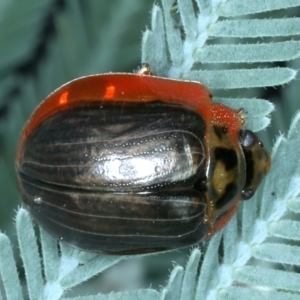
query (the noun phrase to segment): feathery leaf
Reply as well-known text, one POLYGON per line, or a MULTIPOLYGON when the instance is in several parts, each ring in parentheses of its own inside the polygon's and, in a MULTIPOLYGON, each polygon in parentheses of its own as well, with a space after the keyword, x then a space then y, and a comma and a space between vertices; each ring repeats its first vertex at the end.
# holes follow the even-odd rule
MULTIPOLYGON (((273 165, 265 184, 253 199, 244 203, 240 215, 234 217, 222 237, 222 232, 215 235, 209 243, 198 275, 200 252, 197 248, 193 250, 185 269, 177 265, 172 271, 168 284, 159 292, 153 289, 147 289, 65 299, 180 299, 299 299, 299 274, 293 271, 293 266, 300 263, 300 247, 294 242, 299 240, 299 222, 295 220, 300 212, 300 168, 299 164, 300 150, 300 113, 295 116, 287 136, 279 135, 272 153, 273 165), (291 269, 278 270, 278 264, 287 264, 291 269)), ((222 1, 196 0, 196 10, 191 0, 178 0, 175 7, 173 0, 162 0, 162 9, 157 5, 152 6, 151 27, 144 32, 142 40, 142 61, 150 63, 155 75, 192 80, 199 80, 217 93, 235 89, 245 89, 286 84, 296 78, 297 71, 291 67, 276 67, 271 63, 291 60, 299 57, 299 42, 296 38, 300 31, 299 18, 285 18, 285 9, 281 18, 269 16, 264 19, 254 14, 300 6, 299 0, 288 0, 246 1, 234 0, 222 1), (256 40, 263 37, 263 42, 256 40)), ((7 95, 14 85, 19 86, 19 93, 12 96, 6 124, 1 128, 7 159, 3 160, 0 170, 9 174, 8 162, 12 162, 13 150, 21 127, 34 107, 50 92, 66 81, 82 75, 125 67, 137 59, 131 54, 138 44, 122 43, 124 27, 131 23, 132 32, 136 26, 132 21, 143 4, 133 0, 113 2, 86 1, 84 11, 79 0, 67 1, 64 10, 57 12, 54 18, 55 38, 48 43, 46 57, 40 62, 34 75, 23 77, 19 74, 2 75, 0 104, 4 104, 2 96, 7 95), (101 21, 107 19, 108 9, 112 12, 116 21, 99 34, 99 28, 103 28, 101 21), (121 52, 122 63, 117 67, 110 53, 121 52)), ((29 215, 23 208, 17 214, 17 232, 21 256, 25 271, 29 299, 61 299, 65 292, 122 260, 122 256, 97 255, 76 250, 62 243, 58 245, 48 234, 40 229, 40 250, 29 215)), ((53 11, 53 2, 32 0, 23 4, 6 1, 0 4, 0 23, 4 29, 10 17, 20 15, 11 29, 0 36, 2 42, 0 66, 3 71, 18 65, 20 61, 28 59, 38 41, 37 37, 45 16, 53 11), (23 47, 15 46, 21 36, 28 42, 23 47), (29 22, 25 25, 20 21, 24 18, 29 22)), ((269 115, 275 106, 262 99, 220 95, 214 99, 236 109, 243 108, 247 121, 246 127, 257 132, 270 124, 269 115)), ((22 299, 22 293, 11 245, 6 235, 0 234, 0 272, 6 299, 22 299)))

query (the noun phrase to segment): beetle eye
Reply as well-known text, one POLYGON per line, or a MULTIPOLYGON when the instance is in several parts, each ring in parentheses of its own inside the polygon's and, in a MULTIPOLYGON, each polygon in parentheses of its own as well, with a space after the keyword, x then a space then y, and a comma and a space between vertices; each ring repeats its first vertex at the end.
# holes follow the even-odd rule
POLYGON ((254 193, 255 195, 255 190, 250 188, 248 189, 244 189, 242 192, 242 199, 244 200, 248 200, 253 197, 254 193))
POLYGON ((256 136, 252 131, 248 130, 241 130, 239 135, 241 146, 249 148, 255 146, 258 142, 258 140, 256 136))

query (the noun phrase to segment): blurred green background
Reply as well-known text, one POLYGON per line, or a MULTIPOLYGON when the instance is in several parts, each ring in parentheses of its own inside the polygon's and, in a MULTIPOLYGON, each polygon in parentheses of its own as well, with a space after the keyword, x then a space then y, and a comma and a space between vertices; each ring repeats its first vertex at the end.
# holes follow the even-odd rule
MULTIPOLYGON (((8 235, 17 249, 15 237, 14 220, 15 211, 21 204, 21 197, 17 190, 14 169, 14 157, 21 128, 37 104, 56 88, 68 81, 84 75, 107 72, 132 72, 140 66, 140 47, 143 29, 150 26, 150 12, 154 1, 128 0, 56 0, 29 0, 25 1, 8 0, 0 2, 0 196, 0 229, 8 235)), ((157 288, 165 284, 174 261, 178 264, 185 265, 190 250, 183 250, 147 257, 143 259, 124 261, 88 283, 79 287, 81 294, 142 287, 152 287, 157 288)), ((269 150, 277 134, 287 132, 291 118, 299 106, 300 85, 297 79, 288 86, 256 90, 255 97, 268 99, 277 105, 270 127, 259 134, 269 150)), ((287 63, 293 69, 299 69, 299 60, 287 63)), ((285 16, 300 14, 296 11, 285 11, 285 16)), ((243 96, 242 92, 235 91, 235 95, 243 96)), ((229 90, 223 96, 230 96, 229 90)), ((74 289, 72 293, 76 294, 78 290, 74 289)))

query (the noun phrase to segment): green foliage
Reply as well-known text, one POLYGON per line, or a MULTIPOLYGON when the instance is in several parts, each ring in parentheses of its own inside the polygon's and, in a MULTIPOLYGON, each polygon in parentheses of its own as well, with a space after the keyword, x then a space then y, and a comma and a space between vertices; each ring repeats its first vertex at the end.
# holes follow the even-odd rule
MULTIPOLYGON (((300 195, 300 114, 296 113, 286 136, 279 135, 272 150, 272 168, 262 187, 253 199, 245 203, 224 231, 214 236, 210 241, 204 256, 198 248, 191 252, 185 268, 175 265, 166 284, 159 292, 153 288, 133 290, 108 294, 81 293, 80 297, 63 298, 67 291, 121 261, 133 259, 129 257, 101 255, 80 251, 55 241, 41 229, 38 240, 27 211, 22 208, 17 211, 16 225, 19 248, 26 279, 26 288, 29 299, 165 299, 298 299, 300 291, 299 267, 300 263, 299 231, 300 195)), ((299 9, 300 0, 241 1, 237 0, 220 1, 198 0, 161 0, 161 8, 154 4, 151 16, 151 27, 144 32, 142 38, 142 62, 149 62, 157 75, 203 82, 212 91, 215 101, 221 102, 235 109, 243 108, 247 121, 246 126, 255 131, 265 128, 270 122, 269 114, 274 110, 274 105, 262 99, 256 99, 258 88, 286 84, 295 78, 297 66, 273 66, 274 62, 288 61, 299 57, 300 43, 295 38, 300 32, 300 19, 287 16, 287 8, 299 9)), ((0 45, 0 105, 6 105, 8 96, 10 102, 5 119, 0 122, 1 154, 0 188, 1 192, 1 211, 11 217, 12 207, 3 205, 10 199, 13 205, 19 197, 14 187, 13 159, 18 135, 22 126, 35 106, 49 93, 57 87, 70 79, 91 73, 129 69, 139 60, 135 51, 139 48, 138 41, 124 32, 134 32, 133 36, 139 36, 138 26, 147 23, 147 18, 142 14, 143 2, 138 0, 102 1, 64 1, 64 8, 58 9, 53 1, 30 0, 23 4, 13 0, 5 0, 0 5, 0 29, 0 45), (25 76, 16 69, 28 60, 37 46, 41 27, 47 16, 52 14, 55 31, 54 36, 46 41, 46 55, 36 64, 36 69, 25 76), (18 93, 10 93, 17 87, 18 93), (115 22, 109 22, 112 15, 115 22)), ((0 233, 0 273, 3 287, 0 291, 9 299, 23 299, 20 276, 10 240, 5 234, 0 233)), ((290 87, 285 88, 287 97, 299 96, 299 88, 290 87)))

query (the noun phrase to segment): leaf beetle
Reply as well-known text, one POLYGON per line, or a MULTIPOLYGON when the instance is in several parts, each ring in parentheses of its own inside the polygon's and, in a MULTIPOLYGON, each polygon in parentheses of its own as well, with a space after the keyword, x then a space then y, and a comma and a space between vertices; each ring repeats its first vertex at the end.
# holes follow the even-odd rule
POLYGON ((270 156, 254 133, 242 129, 243 121, 241 114, 221 104, 212 102, 210 92, 201 83, 170 79, 153 76, 147 65, 138 74, 112 73, 88 76, 73 80, 54 91, 38 106, 24 126, 19 142, 15 164, 19 188, 26 206, 35 220, 47 231, 56 238, 84 250, 117 254, 128 254, 160 251, 192 245, 211 236, 226 225, 236 211, 241 200, 251 198, 271 166, 270 156))

